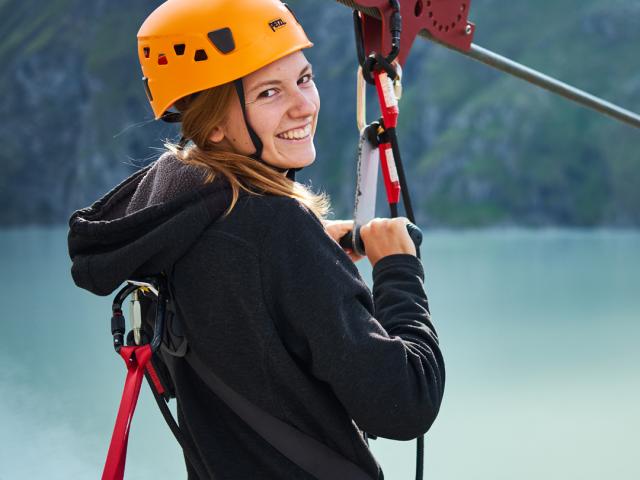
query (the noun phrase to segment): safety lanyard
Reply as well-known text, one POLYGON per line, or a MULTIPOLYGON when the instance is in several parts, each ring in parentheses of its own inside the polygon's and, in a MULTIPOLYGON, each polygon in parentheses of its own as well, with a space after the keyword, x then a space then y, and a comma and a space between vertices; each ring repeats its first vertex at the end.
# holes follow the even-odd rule
MULTIPOLYGON (((139 346, 124 346, 118 352, 125 362, 127 370, 127 374, 122 397, 103 473, 102 480, 122 480, 124 475, 129 434, 131 423, 138 399, 145 370, 153 371, 150 361, 152 354, 150 344, 139 346)), ((155 371, 151 377, 156 376, 155 371)))
MULTIPOLYGON (((384 139, 378 146, 381 163, 381 165, 388 202, 392 210, 392 216, 397 217, 397 206, 400 196, 401 188, 391 142, 388 135, 386 135, 380 139, 384 139)), ((375 82, 383 120, 381 133, 388 133, 389 129, 396 128, 399 114, 398 101, 394 89, 393 82, 385 71, 376 71, 374 74, 375 82)))
POLYGON ((152 355, 159 346, 161 340, 164 323, 164 298, 159 293, 156 321, 152 342, 141 345, 141 310, 137 295, 139 289, 144 288, 150 289, 157 293, 156 287, 149 283, 132 281, 116 295, 112 309, 111 327, 113 338, 114 348, 124 361, 126 366, 127 372, 122 396, 101 480, 122 480, 125 468, 129 433, 145 372, 158 395, 164 395, 164 389, 155 370, 151 361, 152 355), (132 306, 132 320, 133 328, 128 340, 136 345, 124 346, 125 321, 121 307, 124 300, 130 293, 134 293, 134 298, 132 306))
MULTIPOLYGON (((347 237, 339 243, 344 246, 350 245, 357 254, 364 254, 364 246, 359 236, 359 229, 368 219, 375 217, 375 205, 378 158, 382 173, 391 217, 398 217, 398 206, 401 194, 406 216, 413 225, 408 225, 409 233, 416 245, 416 252, 419 259, 422 234, 416 226, 408 187, 402 163, 399 144, 396 132, 399 114, 398 100, 401 95, 401 66, 393 62, 400 51, 400 34, 402 27, 399 0, 389 0, 392 11, 389 27, 391 40, 391 52, 386 58, 378 52, 372 52, 365 57, 363 30, 364 19, 358 11, 354 11, 354 25, 358 58, 360 66, 358 70, 357 121, 360 134, 357 163, 357 183, 353 235, 347 237), (381 113, 381 119, 366 125, 366 83, 375 85, 381 113)), ((424 459, 424 435, 417 438, 416 459, 416 480, 422 480, 424 459)))
MULTIPOLYGON (((398 0, 390 0, 389 4, 392 11, 388 24, 392 51, 385 57, 379 52, 372 51, 367 56, 365 50, 365 17, 355 10, 353 15, 357 54, 360 67, 358 71, 358 126, 362 135, 363 125, 366 121, 365 105, 366 101, 364 82, 375 85, 382 118, 377 123, 379 124, 377 141, 380 161, 391 217, 398 217, 398 205, 401 194, 406 216, 414 224, 415 219, 408 187, 404 172, 396 130, 400 113, 398 103, 401 93, 401 68, 399 63, 394 62, 400 52, 400 36, 402 28, 402 21, 400 15, 400 5, 398 0)), ((383 38, 385 32, 374 32, 370 29, 367 33, 371 35, 377 34, 383 38)))
MULTIPOLYGON (((112 308, 112 332, 116 351, 124 359, 127 369, 125 385, 103 474, 101 480, 123 480, 129 432, 140 390, 143 376, 147 376, 153 394, 162 414, 181 447, 190 466, 196 471, 198 478, 210 478, 208 472, 201 460, 193 441, 184 434, 176 422, 167 405, 171 389, 170 385, 165 389, 152 363, 153 356, 159 347, 165 322, 165 313, 170 308, 168 284, 164 276, 146 278, 142 281, 132 280, 116 295, 112 308), (121 306, 127 296, 133 293, 132 329, 127 337, 128 344, 146 341, 141 325, 140 308, 138 301, 138 289, 142 289, 145 294, 152 293, 156 296, 156 314, 153 339, 148 344, 123 346, 125 324, 121 306)), ((263 410, 225 384, 193 350, 188 348, 175 350, 165 344, 162 351, 173 357, 182 357, 217 397, 221 400, 240 418, 276 450, 318 480, 348 479, 359 480, 374 480, 370 472, 366 472, 359 466, 321 442, 263 410)), ((163 361, 161 357, 155 357, 161 366, 163 361)))

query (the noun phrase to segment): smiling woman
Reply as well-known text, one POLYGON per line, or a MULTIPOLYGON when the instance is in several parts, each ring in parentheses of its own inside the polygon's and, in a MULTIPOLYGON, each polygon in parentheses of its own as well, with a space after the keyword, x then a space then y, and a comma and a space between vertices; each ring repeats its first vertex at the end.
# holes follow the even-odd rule
MULTIPOLYGON (((257 125, 255 133, 266 141, 262 153, 263 160, 271 165, 286 169, 293 168, 301 168, 313 162, 315 158, 315 150, 312 140, 317 121, 320 102, 319 95, 310 72, 311 68, 302 52, 296 52, 276 61, 249 75, 245 79, 246 84, 256 86, 248 89, 247 115, 252 124, 257 125), (259 81, 265 78, 275 78, 275 80, 259 81), (300 64, 305 65, 298 74, 300 64), (262 90, 268 86, 273 87, 262 90)), ((236 104, 229 113, 226 124, 214 130, 212 139, 217 142, 227 139, 232 149, 249 154, 252 148, 242 120, 240 108, 236 104)))
MULTIPOLYGON (((373 293, 367 288, 349 254, 335 241, 353 227, 351 222, 321 222, 328 209, 328 200, 295 181, 293 173, 315 161, 314 137, 320 104, 311 66, 301 51, 312 45, 290 9, 278 0, 168 0, 150 15, 139 31, 139 53, 147 94, 156 118, 181 121, 182 140, 147 167, 133 174, 92 206, 74 213, 70 222, 69 247, 75 284, 104 296, 129 279, 158 275, 168 287, 167 325, 152 362, 166 367, 164 378, 176 398, 181 442, 190 479, 382 479, 382 470, 368 447, 367 434, 403 440, 419 437, 431 426, 438 412, 444 389, 444 365, 423 285, 424 273, 403 219, 373 220, 360 230, 373 270, 373 293)), ((118 416, 103 480, 122 479, 129 416, 118 416)), ((123 347, 118 339, 116 348, 131 368, 152 357, 149 345, 123 347)), ((122 301, 118 294, 113 316, 119 318, 122 301)))
MULTIPOLYGON (((244 79, 248 87, 248 104, 247 113, 251 123, 257 125, 257 133, 261 138, 268 139, 263 152, 263 159, 270 164, 282 168, 303 168, 315 160, 315 148, 312 140, 315 132, 320 104, 319 95, 314 83, 310 65, 302 52, 296 52, 276 61, 249 75, 244 79), (264 81, 265 77, 273 79, 264 81)), ((240 125, 240 108, 234 108, 228 118, 230 127, 240 125)), ((250 146, 235 144, 236 151, 250 146)), ((237 133, 240 139, 243 132, 241 128, 237 133)), ((233 132, 226 136, 234 139, 233 132)), ((218 135, 224 133, 219 129, 218 135)))
POLYGON ((206 167, 209 181, 213 181, 218 174, 224 176, 234 188, 231 209, 235 204, 241 189, 249 193, 259 192, 296 198, 322 219, 330 209, 328 199, 323 195, 314 194, 302 185, 292 181, 293 175, 273 175, 274 171, 281 173, 298 170, 313 163, 316 155, 313 139, 317 123, 320 101, 309 63, 299 50, 267 65, 239 80, 242 84, 242 89, 228 83, 186 96, 177 101, 175 105, 181 116, 183 145, 167 144, 167 148, 184 163, 206 167), (192 145, 185 144, 188 139, 192 145))
POLYGON ((185 9, 169 1, 157 9, 142 26, 139 33, 139 53, 149 100, 157 118, 182 120, 182 139, 179 145, 165 145, 182 162, 206 168, 209 182, 222 175, 232 185, 233 197, 230 209, 234 207, 240 191, 290 196, 299 200, 319 217, 324 218, 330 208, 327 197, 315 194, 293 181, 296 171, 315 161, 313 137, 317 123, 320 101, 309 63, 301 50, 313 46, 288 7, 279 2, 260 2, 252 6, 253 20, 240 10, 238 2, 221 1, 215 7, 226 14, 211 24, 207 3, 193 2, 200 14, 189 18, 191 29, 204 38, 185 43, 184 33, 177 33, 168 26, 177 24, 185 9), (173 60, 167 54, 167 44, 172 45, 176 54, 173 60), (288 173, 289 181, 282 175, 274 176, 272 172, 288 173), (276 17, 277 21, 263 22, 268 16, 276 17), (180 114, 168 110, 173 106, 180 114))

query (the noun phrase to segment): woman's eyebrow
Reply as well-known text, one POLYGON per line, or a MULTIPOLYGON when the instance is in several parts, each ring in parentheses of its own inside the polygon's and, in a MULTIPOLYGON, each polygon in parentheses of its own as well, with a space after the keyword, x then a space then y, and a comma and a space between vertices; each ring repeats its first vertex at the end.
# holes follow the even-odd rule
MULTIPOLYGON (((282 81, 278 80, 268 80, 260 83, 254 86, 249 89, 249 93, 259 88, 263 87, 267 85, 279 85, 283 83, 282 81)), ((308 63, 302 70, 299 75, 300 76, 307 72, 311 70, 312 66, 308 63)))

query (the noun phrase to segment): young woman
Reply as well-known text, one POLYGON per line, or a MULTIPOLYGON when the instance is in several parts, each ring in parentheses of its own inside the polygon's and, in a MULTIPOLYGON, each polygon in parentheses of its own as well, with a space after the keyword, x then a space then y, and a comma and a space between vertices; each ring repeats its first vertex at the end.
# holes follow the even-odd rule
MULTIPOLYGON (((319 442, 375 479, 383 476, 368 447, 364 433, 400 440, 413 439, 427 431, 439 411, 444 386, 444 366, 423 286, 424 274, 403 219, 377 219, 362 227, 362 235, 373 270, 373 294, 364 284, 353 262, 359 259, 336 243, 352 226, 350 222, 325 222, 329 201, 292 180, 292 172, 315 161, 314 137, 320 104, 311 67, 301 50, 312 46, 292 12, 278 0, 168 0, 149 16, 139 31, 139 50, 147 93, 156 117, 181 121, 182 140, 152 164, 136 173, 88 208, 75 213, 70 220, 69 246, 75 283, 99 295, 111 294, 125 279, 163 272, 168 277, 178 320, 193 354, 229 387, 258 408, 319 442)), ((312 475, 282 454, 239 417, 208 386, 204 373, 182 359, 174 358, 169 369, 175 385, 180 426, 198 456, 198 469, 187 459, 189 479, 311 479, 312 475)))

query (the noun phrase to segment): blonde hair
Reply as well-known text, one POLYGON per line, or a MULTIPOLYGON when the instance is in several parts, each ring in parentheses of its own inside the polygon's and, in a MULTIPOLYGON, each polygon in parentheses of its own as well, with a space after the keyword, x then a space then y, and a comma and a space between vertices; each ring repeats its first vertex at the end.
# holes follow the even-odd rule
POLYGON ((224 122, 231 103, 235 99, 233 83, 229 83, 180 99, 175 105, 181 115, 183 138, 191 140, 192 145, 184 148, 180 145, 168 142, 164 146, 184 163, 205 168, 208 173, 205 182, 210 183, 219 175, 227 179, 232 189, 232 201, 225 215, 229 214, 237 202, 241 190, 254 195, 268 194, 294 198, 309 209, 320 219, 325 219, 330 210, 330 201, 325 193, 316 194, 305 186, 289 179, 264 163, 243 155, 223 150, 208 139, 214 128, 224 122))

